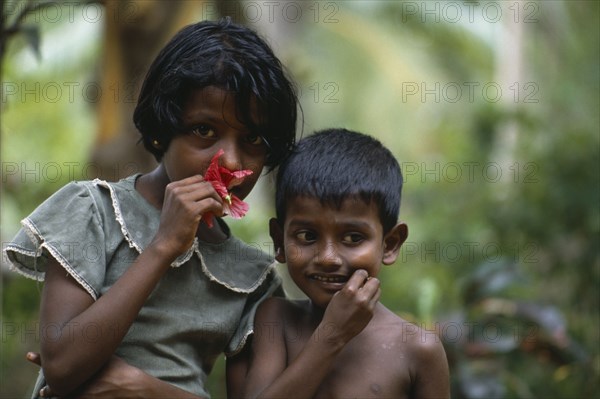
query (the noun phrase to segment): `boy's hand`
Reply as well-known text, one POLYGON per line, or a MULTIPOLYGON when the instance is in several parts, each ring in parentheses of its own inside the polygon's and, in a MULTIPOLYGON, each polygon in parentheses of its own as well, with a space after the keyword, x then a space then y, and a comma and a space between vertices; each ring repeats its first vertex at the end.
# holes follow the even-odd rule
POLYGON ((373 316, 373 312, 381 294, 380 283, 377 278, 369 278, 367 271, 360 269, 355 271, 343 288, 334 295, 325 312, 323 319, 319 328, 323 337, 329 341, 338 342, 344 345, 365 328, 373 316))
POLYGON ((190 248, 194 241, 202 215, 207 212, 211 212, 216 215, 223 215, 222 201, 210 182, 205 181, 202 176, 197 175, 184 179, 169 183, 166 188, 163 203, 159 229, 152 243, 157 244, 176 257, 183 253, 190 248))

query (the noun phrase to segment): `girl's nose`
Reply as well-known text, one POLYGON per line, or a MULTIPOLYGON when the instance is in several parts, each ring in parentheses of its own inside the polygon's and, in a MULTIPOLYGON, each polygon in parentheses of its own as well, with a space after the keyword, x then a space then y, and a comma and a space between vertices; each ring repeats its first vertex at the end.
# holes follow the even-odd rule
POLYGON ((222 149, 224 150, 224 154, 220 157, 220 165, 232 171, 241 170, 242 168, 242 163, 240 155, 240 151, 238 147, 236 142, 232 140, 228 140, 222 144, 222 149))

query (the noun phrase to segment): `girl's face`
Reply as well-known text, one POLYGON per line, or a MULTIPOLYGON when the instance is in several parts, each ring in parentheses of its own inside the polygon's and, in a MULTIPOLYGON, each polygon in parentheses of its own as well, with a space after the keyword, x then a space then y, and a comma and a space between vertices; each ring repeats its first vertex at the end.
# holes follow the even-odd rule
MULTIPOLYGON (((216 87, 211 86, 191 92, 183 111, 182 118, 183 124, 189 133, 175 136, 171 141, 168 148, 163 157, 162 162, 170 181, 177 181, 195 175, 204 175, 207 168, 212 158, 220 148, 225 152, 220 158, 220 165, 231 170, 251 170, 253 174, 245 178, 242 183, 231 189, 232 193, 241 199, 245 198, 253 188, 262 171, 267 156, 267 146, 260 136, 250 132, 238 119, 234 94, 216 87)), ((251 117, 256 121, 259 117, 254 110, 251 117)))

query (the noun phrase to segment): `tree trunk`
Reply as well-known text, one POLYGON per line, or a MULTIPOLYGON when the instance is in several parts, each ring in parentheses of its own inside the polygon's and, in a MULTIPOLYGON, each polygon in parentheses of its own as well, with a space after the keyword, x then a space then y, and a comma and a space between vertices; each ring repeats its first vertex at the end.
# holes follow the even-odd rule
POLYGON ((105 2, 105 26, 103 55, 100 65, 100 86, 103 94, 97 106, 98 124, 97 138, 90 160, 95 166, 96 177, 108 180, 117 180, 137 172, 145 172, 156 166, 153 158, 138 141, 141 137, 134 125, 132 119, 142 81, 151 62, 160 50, 181 27, 191 22, 195 13, 200 13, 203 1, 179 1, 137 0, 125 2, 110 0, 105 2))

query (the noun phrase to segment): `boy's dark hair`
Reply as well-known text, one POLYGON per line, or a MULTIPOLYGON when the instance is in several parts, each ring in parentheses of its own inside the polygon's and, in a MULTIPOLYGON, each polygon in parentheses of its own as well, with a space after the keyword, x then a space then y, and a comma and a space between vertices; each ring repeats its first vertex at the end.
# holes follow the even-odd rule
POLYGON ((377 206, 384 233, 388 232, 397 223, 399 212, 403 179, 399 165, 392 153, 377 140, 364 134, 343 129, 327 129, 316 133, 299 141, 289 158, 285 160, 278 170, 276 186, 276 211, 279 222, 284 223, 286 215, 286 202, 293 198, 304 196, 318 198, 321 202, 340 207, 343 200, 354 197, 369 203, 373 200, 377 206))
POLYGON ((150 67, 143 84, 133 118, 136 127, 140 132, 145 147, 159 162, 175 134, 187 133, 185 127, 181 125, 181 114, 191 91, 212 86, 235 93, 239 120, 254 133, 263 137, 268 147, 266 166, 273 170, 289 153, 295 142, 295 137, 298 99, 295 88, 278 60, 267 43, 249 28, 231 22, 230 17, 217 21, 204 21, 187 26, 177 33, 158 55, 150 67), (259 124, 253 123, 251 116, 251 103, 254 99, 258 108, 259 124), (155 139, 161 144, 159 149, 151 144, 155 139))

